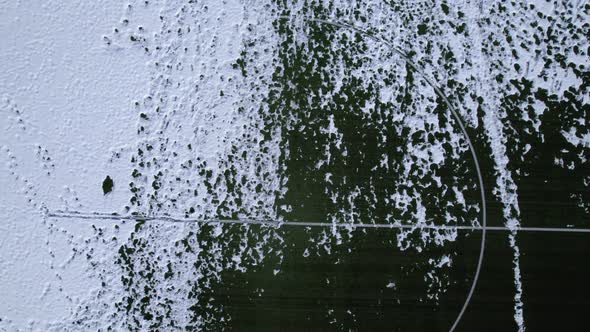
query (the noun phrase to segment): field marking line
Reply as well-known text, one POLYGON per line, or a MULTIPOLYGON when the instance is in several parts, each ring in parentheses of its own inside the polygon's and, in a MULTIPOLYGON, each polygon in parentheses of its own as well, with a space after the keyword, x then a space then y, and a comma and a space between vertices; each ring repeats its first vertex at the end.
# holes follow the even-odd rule
MULTIPOLYGON (((160 221, 178 223, 226 224, 260 225, 281 228, 279 227, 285 226, 316 227, 362 228, 373 229, 416 229, 439 230, 459 230, 482 231, 484 230, 484 226, 440 225, 421 225, 401 224, 397 223, 387 224, 347 223, 316 222, 308 221, 286 221, 262 219, 202 219, 165 216, 124 215, 103 213, 72 211, 56 211, 45 214, 50 218, 64 219, 105 220, 126 220, 140 222, 147 221, 156 222, 160 221)), ((537 232, 585 233, 590 233, 590 229, 584 228, 563 228, 541 227, 517 227, 516 231, 537 232)), ((489 231, 514 231, 514 228, 510 228, 505 226, 486 226, 485 230, 489 231)))

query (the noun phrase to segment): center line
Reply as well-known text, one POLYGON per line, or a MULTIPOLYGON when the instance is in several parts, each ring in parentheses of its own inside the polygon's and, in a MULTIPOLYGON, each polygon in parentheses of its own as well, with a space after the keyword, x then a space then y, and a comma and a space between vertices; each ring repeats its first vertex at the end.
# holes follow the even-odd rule
POLYGON ((590 233, 590 229, 582 228, 561 228, 539 227, 519 227, 515 229, 503 226, 487 226, 437 225, 425 224, 421 225, 401 224, 397 223, 391 224, 344 223, 317 222, 305 221, 298 222, 294 221, 265 220, 261 219, 203 219, 181 218, 166 216, 155 216, 125 215, 102 213, 87 213, 76 211, 69 211, 67 212, 58 211, 46 213, 49 218, 68 219, 105 220, 158 221, 181 223, 192 223, 213 224, 217 223, 224 224, 247 224, 279 227, 284 226, 321 227, 360 228, 393 229, 420 229, 443 230, 475 230, 508 231, 549 232, 582 233, 590 233))

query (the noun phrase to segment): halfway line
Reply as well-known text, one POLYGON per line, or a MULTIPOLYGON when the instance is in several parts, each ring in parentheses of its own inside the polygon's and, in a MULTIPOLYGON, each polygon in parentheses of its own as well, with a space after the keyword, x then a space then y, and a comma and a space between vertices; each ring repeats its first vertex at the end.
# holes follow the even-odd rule
POLYGON ((246 219, 202 219, 180 218, 165 216, 155 216, 125 215, 101 213, 86 213, 74 211, 65 212, 59 211, 47 213, 47 217, 65 219, 110 220, 156 221, 161 221, 179 223, 195 223, 246 224, 261 225, 278 227, 283 226, 324 227, 363 228, 407 229, 457 230, 480 230, 503 231, 555 232, 576 233, 590 233, 590 229, 580 228, 560 228, 538 227, 520 227, 512 228, 504 226, 463 226, 459 225, 455 226, 427 225, 390 224, 342 223, 316 222, 303 221, 299 222, 289 221, 246 219))

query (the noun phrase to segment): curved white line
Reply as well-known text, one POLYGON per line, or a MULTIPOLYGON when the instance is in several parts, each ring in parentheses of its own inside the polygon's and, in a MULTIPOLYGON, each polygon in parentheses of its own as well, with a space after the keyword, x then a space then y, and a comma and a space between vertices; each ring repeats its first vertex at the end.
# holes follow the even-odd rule
MULTIPOLYGON (((416 63, 411 60, 407 54, 390 42, 367 32, 350 24, 327 20, 310 18, 309 20, 344 28, 351 29, 367 37, 384 44, 405 59, 408 64, 433 88, 438 96, 443 99, 446 105, 451 112, 458 123, 461 130, 466 139, 475 164, 480 190, 482 205, 482 236, 479 256, 474 278, 473 282, 464 304, 461 310, 449 331, 453 332, 457 326, 467 308, 474 292, 480 273, 483 262, 485 247, 487 221, 486 214, 485 192, 482 175, 475 149, 460 117, 458 113, 437 85, 434 84, 423 72, 416 63)), ((279 19, 291 19, 291 16, 279 16, 279 19)))

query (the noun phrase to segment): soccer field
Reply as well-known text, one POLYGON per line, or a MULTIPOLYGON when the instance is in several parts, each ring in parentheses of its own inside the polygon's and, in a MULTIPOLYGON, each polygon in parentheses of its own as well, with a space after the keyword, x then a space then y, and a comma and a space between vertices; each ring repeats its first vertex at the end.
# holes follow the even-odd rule
POLYGON ((230 0, 65 2, 49 0, 40 4, 0 1, 0 148, 3 158, 0 185, 0 331, 586 331, 586 313, 590 307, 589 265, 590 239, 590 2, 582 0, 488 1, 335 1, 230 0))

